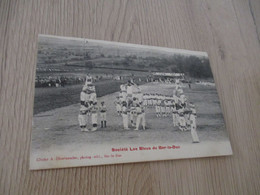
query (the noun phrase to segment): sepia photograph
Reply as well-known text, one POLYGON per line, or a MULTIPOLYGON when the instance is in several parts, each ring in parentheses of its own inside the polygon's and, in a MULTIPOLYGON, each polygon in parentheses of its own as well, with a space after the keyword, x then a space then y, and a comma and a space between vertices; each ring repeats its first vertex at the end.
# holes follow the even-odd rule
POLYGON ((80 38, 62 37, 47 35, 39 35, 35 81, 33 125, 31 141, 30 170, 40 169, 59 168, 108 164, 191 158, 231 155, 232 151, 227 133, 218 95, 210 65, 208 54, 204 52, 132 44, 95 40, 80 38))

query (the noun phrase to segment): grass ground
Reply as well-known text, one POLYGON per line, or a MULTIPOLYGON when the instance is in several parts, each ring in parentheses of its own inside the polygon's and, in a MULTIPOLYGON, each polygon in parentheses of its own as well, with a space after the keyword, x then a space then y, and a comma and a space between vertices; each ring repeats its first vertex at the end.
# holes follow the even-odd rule
MULTIPOLYGON (((85 144, 124 143, 134 144, 143 143, 156 143, 177 142, 190 143, 192 142, 190 132, 180 132, 177 128, 172 126, 172 121, 171 117, 163 118, 156 118, 155 112, 155 108, 148 108, 146 112, 147 130, 143 131, 129 131, 123 130, 122 119, 116 112, 114 103, 117 92, 100 97, 99 100, 104 100, 107 106, 108 111, 107 118, 107 128, 103 129, 99 128, 97 132, 81 132, 78 125, 78 119, 79 105, 78 103, 63 107, 54 109, 34 115, 34 128, 32 134, 32 147, 35 151, 57 146, 61 147, 72 144, 85 144)), ((205 86, 194 84, 191 89, 184 86, 184 92, 190 101, 194 102, 196 107, 198 116, 197 121, 198 128, 197 131, 201 141, 214 141, 227 140, 227 137, 216 90, 213 86, 205 86)), ((144 93, 151 93, 155 92, 168 95, 172 94, 174 86, 168 84, 148 83, 140 87, 144 93)), ((89 120, 89 122, 89 128, 91 125, 89 120)))
MULTIPOLYGON (((35 88, 34 110, 34 115, 43 112, 57 108, 59 108, 70 105, 75 104, 79 102, 80 93, 83 85, 79 84, 80 85, 68 85, 64 87, 54 88, 56 87, 35 88)), ((126 83, 128 81, 108 80, 101 80, 93 84, 97 87, 96 88, 97 97, 101 97, 105 95, 113 93, 120 90, 120 84, 126 83)), ((142 84, 144 82, 137 82, 138 84, 142 84)))

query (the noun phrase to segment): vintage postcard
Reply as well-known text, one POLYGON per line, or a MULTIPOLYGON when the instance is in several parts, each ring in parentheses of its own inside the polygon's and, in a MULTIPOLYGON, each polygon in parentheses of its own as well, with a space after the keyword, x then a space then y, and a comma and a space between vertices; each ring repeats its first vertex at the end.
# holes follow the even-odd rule
POLYGON ((149 46, 76 38, 42 35, 38 36, 38 51, 35 84, 35 91, 33 124, 30 160, 30 170, 123 163, 149 161, 231 155, 232 151, 228 138, 217 92, 207 53, 201 52, 149 46))

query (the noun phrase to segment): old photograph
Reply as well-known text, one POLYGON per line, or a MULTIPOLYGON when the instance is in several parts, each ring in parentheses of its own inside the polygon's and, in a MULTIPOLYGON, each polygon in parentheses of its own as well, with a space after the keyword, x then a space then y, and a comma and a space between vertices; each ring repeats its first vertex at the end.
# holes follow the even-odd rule
POLYGON ((31 140, 30 169, 44 169, 135 162, 216 156, 231 155, 232 151, 227 133, 218 95, 210 65, 210 61, 206 52, 201 52, 159 47, 130 44, 78 38, 39 35, 35 81, 35 91, 33 125, 31 140))

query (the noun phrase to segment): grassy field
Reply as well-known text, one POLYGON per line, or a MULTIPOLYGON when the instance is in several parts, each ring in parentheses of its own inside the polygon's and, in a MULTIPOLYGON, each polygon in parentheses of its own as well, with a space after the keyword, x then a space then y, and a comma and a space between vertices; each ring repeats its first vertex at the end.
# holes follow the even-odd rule
MULTIPOLYGON (((52 87, 53 88, 35 88, 34 112, 34 114, 38 114, 38 113, 66 106, 80 102, 79 101, 80 93, 82 89, 82 85, 72 85, 68 86, 56 88, 52 87)), ((120 89, 119 85, 123 83, 122 81, 108 80, 103 80, 105 81, 100 81, 96 83, 95 84, 97 92, 97 96, 99 97, 119 90, 120 89)))
MULTIPOLYGON (((57 87, 55 87, 35 88, 34 110, 34 115, 43 112, 57 108, 58 108, 66 106, 80 102, 80 94, 83 85, 68 85, 64 87, 55 88, 57 87)), ((95 83, 93 84, 97 87, 96 88, 97 97, 101 97, 105 95, 113 93, 120 90, 120 84, 126 83, 128 81, 126 80, 119 81, 117 80, 102 80, 95 83)), ((139 82, 136 83, 138 84, 142 84, 145 82, 143 81, 139 82)))
MULTIPOLYGON (((177 128, 172 126, 172 117, 162 118, 156 118, 154 107, 146 110, 147 131, 124 131, 121 117, 117 115, 114 103, 117 92, 103 96, 98 99, 100 100, 104 100, 107 106, 108 111, 107 118, 107 123, 108 127, 104 129, 99 129, 95 132, 81 132, 78 123, 79 103, 43 112, 34 116, 34 127, 32 137, 32 146, 34 150, 42 150, 51 147, 72 147, 76 148, 80 145, 112 143, 127 143, 131 144, 158 143, 174 143, 178 142, 185 143, 192 143, 190 132, 180 132, 177 128)), ((205 142, 209 141, 216 142, 226 140, 228 139, 225 129, 224 121, 215 87, 198 85, 193 84, 191 90, 184 85, 184 91, 188 98, 188 100, 194 102, 196 107, 198 116, 197 121, 198 126, 197 131, 201 142, 205 142)), ((156 92, 168 95, 172 94, 174 87, 173 85, 148 83, 141 86, 142 91, 145 93, 151 93, 156 92)), ((88 127, 91 128, 90 117, 89 119, 88 127)))

